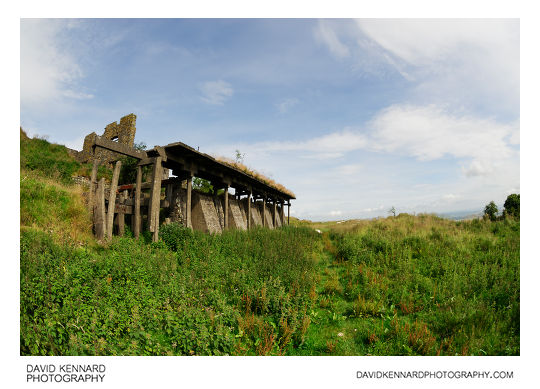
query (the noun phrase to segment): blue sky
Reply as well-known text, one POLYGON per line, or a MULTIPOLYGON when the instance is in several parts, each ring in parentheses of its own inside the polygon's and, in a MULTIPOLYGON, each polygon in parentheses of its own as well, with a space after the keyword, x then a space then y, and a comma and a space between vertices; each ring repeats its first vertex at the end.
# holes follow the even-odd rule
POLYGON ((81 150, 84 136, 93 131, 101 134, 105 125, 133 111, 137 116, 137 140, 150 146, 182 141, 207 153, 234 158, 236 148, 245 154, 245 164, 273 178, 297 194, 290 214, 314 220, 331 220, 385 216, 393 205, 399 212, 451 212, 482 209, 491 199, 501 205, 508 194, 520 192, 520 41, 518 20, 370 19, 69 19, 22 19, 21 24, 21 126, 31 134, 47 135, 49 140, 81 150))

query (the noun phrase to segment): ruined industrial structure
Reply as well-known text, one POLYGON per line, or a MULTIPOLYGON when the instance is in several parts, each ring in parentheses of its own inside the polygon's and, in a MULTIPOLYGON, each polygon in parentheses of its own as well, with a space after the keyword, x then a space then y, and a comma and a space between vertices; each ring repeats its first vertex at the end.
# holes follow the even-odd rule
POLYGON ((76 154, 77 160, 93 163, 88 203, 93 213, 94 231, 98 239, 111 238, 114 230, 119 234, 123 234, 127 222, 137 238, 144 227, 151 231, 154 242, 158 239, 159 228, 162 223, 179 222, 187 227, 211 233, 218 233, 228 228, 249 229, 256 225, 275 229, 289 222, 291 200, 296 198, 290 191, 206 154, 200 152, 180 142, 170 144, 143 151, 134 148, 136 115, 131 114, 122 118, 119 125, 115 122, 108 125, 102 137, 92 133, 85 138, 83 150, 76 154), (136 182, 118 186, 122 155, 138 159, 136 182), (114 164, 112 181, 107 191, 104 179, 96 180, 99 164, 114 164), (209 181, 214 189, 214 194, 202 193, 192 189, 192 177, 198 177, 209 181), (151 166, 149 180, 143 182, 143 166, 151 166), (228 192, 230 188, 234 188, 234 195, 228 192), (218 196, 218 189, 223 189, 222 194, 218 196), (287 217, 283 210, 287 205, 287 217), (173 177, 169 178, 169 169, 173 177))

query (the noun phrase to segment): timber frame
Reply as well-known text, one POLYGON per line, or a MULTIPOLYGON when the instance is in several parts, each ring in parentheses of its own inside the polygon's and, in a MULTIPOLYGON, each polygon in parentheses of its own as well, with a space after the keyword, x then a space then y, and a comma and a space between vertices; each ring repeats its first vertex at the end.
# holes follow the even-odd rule
POLYGON ((215 190, 224 189, 223 205, 224 203, 223 221, 224 229, 229 228, 229 188, 234 188, 236 200, 247 199, 247 229, 252 228, 252 209, 258 202, 262 207, 262 226, 267 226, 265 214, 267 207, 271 214, 271 224, 276 227, 276 219, 280 218, 280 223, 285 223, 284 207, 287 206, 286 224, 289 224, 291 200, 295 197, 260 180, 234 167, 224 163, 181 142, 177 142, 143 151, 95 135, 90 141, 93 156, 98 148, 107 150, 123 156, 128 156, 138 160, 136 182, 118 187, 118 179, 122 163, 118 160, 115 165, 106 209, 104 180, 97 181, 97 173, 100 162, 95 157, 92 171, 89 198, 89 207, 93 212, 94 231, 98 239, 111 239, 115 217, 118 233, 122 236, 125 226, 124 215, 131 215, 132 227, 135 238, 139 237, 142 227, 141 207, 147 207, 147 228, 151 233, 153 242, 158 240, 160 221, 160 209, 172 207, 172 185, 180 185, 185 182, 186 193, 184 225, 192 229, 191 205, 192 197, 192 178, 197 177, 210 181, 215 190), (142 166, 151 165, 151 177, 149 182, 142 183, 142 166), (163 168, 170 169, 175 177, 163 179, 163 168), (142 189, 149 189, 149 199, 143 196, 142 189), (161 188, 165 188, 165 200, 161 199, 161 188))

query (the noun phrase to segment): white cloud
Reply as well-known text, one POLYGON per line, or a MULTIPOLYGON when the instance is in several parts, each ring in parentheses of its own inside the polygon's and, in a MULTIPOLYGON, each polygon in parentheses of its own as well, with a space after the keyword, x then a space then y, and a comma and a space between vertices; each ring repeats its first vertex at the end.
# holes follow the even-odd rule
POLYGON ((242 146, 243 149, 249 150, 252 155, 273 153, 280 152, 290 152, 295 151, 297 157, 303 157, 323 159, 332 159, 342 157, 345 153, 366 147, 366 139, 363 134, 350 128, 345 128, 344 130, 303 141, 283 141, 261 142, 242 146))
POLYGON ((76 24, 61 20, 53 19, 22 19, 20 25, 21 31, 20 44, 21 73, 20 77, 21 105, 43 105, 64 98, 70 99, 93 98, 91 94, 84 93, 79 90, 78 82, 84 77, 84 73, 76 58, 67 49, 61 36, 62 32, 71 28, 76 28, 76 24))
POLYGON ((519 58, 504 58, 507 54, 519 52, 519 22, 515 19, 496 20, 492 19, 360 19, 356 21, 359 28, 378 44, 397 57, 415 66, 430 66, 434 63, 442 62, 457 54, 456 60, 464 60, 465 55, 470 54, 469 50, 473 49, 496 55, 510 66, 519 65, 519 58), (468 51, 459 53, 463 48, 468 51))
POLYGON ((342 165, 337 168, 336 171, 339 174, 345 176, 353 176, 358 174, 362 171, 363 167, 363 165, 359 164, 345 164, 347 165, 342 165))
POLYGON ((83 92, 78 92, 71 90, 66 90, 62 92, 62 95, 68 98, 70 98, 80 100, 92 99, 95 95, 85 93, 83 92))
POLYGON ((317 28, 315 31, 315 35, 318 41, 326 45, 332 54, 339 58, 349 57, 350 51, 346 45, 341 42, 336 33, 330 26, 327 22, 320 20, 317 28))
POLYGON ((520 67, 520 50, 519 19, 359 19, 354 22, 355 28, 351 28, 347 21, 327 21, 319 23, 319 28, 315 34, 315 39, 325 42, 332 54, 342 58, 348 57, 356 70, 383 76, 394 70, 411 82, 411 98, 420 103, 439 101, 457 106, 481 106, 498 114, 503 113, 519 117, 520 67))
POLYGON ((368 125, 371 131, 369 147, 375 150, 402 154, 414 157, 422 161, 438 159, 448 156, 467 161, 472 160, 469 165, 463 168, 463 172, 468 176, 486 175, 494 171, 497 166, 516 153, 505 140, 519 130, 516 125, 499 123, 493 120, 463 115, 453 115, 434 105, 426 106, 396 105, 388 108, 377 114, 368 125))
MULTIPOLYGON (((507 124, 484 118, 469 115, 452 113, 436 105, 421 106, 409 105, 393 105, 379 112, 361 128, 348 127, 340 131, 302 141, 285 141, 261 142, 240 146, 246 150, 250 150, 251 155, 263 155, 294 152, 295 158, 334 159, 343 157, 349 153, 360 150, 367 150, 395 154, 414 158, 420 161, 427 161, 445 158, 455 158, 465 176, 469 177, 490 175, 496 171, 511 158, 519 158, 519 153, 512 144, 519 141, 519 123, 507 124)), ((349 176, 357 174, 362 168, 362 164, 352 163, 339 166, 340 176, 349 176)))
POLYGON ((201 100, 209 104, 218 105, 223 105, 225 101, 232 97, 234 93, 232 86, 228 83, 219 79, 218 81, 208 81, 202 84, 199 88, 202 94, 201 100))
POLYGON ((295 98, 286 98, 276 104, 276 106, 279 112, 283 114, 288 112, 292 107, 296 106, 299 102, 299 100, 295 98))

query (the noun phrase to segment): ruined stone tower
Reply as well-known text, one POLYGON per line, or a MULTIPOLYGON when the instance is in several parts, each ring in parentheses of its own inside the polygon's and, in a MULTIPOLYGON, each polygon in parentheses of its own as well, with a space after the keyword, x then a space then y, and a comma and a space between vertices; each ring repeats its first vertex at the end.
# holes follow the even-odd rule
MULTIPOLYGON (((126 145, 130 147, 134 147, 134 142, 136 130, 136 115, 132 113, 121 118, 120 123, 114 122, 107 125, 103 134, 102 137, 108 140, 117 141, 118 143, 126 145)), ((94 132, 85 137, 83 146, 83 150, 78 153, 76 157, 78 161, 83 163, 92 162, 92 146, 94 138, 98 135, 94 132)), ((118 155, 112 151, 97 148, 95 157, 105 164, 109 165, 114 161, 118 159, 118 155)))

